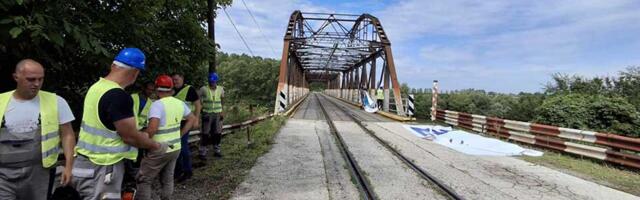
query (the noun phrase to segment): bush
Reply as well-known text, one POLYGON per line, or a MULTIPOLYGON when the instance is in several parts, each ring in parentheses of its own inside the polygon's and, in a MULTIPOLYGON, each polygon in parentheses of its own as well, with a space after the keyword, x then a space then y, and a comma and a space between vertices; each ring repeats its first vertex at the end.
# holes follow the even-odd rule
POLYGON ((640 117, 635 107, 622 97, 608 97, 601 95, 570 94, 568 95, 558 95, 548 98, 537 111, 539 113, 535 120, 539 123, 571 128, 610 132, 631 136, 638 136, 637 130, 640 126, 638 118, 640 117))

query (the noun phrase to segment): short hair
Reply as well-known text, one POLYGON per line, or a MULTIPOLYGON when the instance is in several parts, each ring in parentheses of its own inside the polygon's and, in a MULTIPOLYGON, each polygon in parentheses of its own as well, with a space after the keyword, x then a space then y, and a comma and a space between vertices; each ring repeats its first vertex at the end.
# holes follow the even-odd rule
POLYGON ((14 68, 14 73, 18 73, 20 71, 28 64, 36 64, 40 66, 44 69, 44 67, 37 61, 33 59, 28 58, 26 59, 20 60, 16 65, 15 70, 14 68))
POLYGON ((178 76, 182 77, 183 78, 184 78, 184 74, 179 72, 175 72, 171 74, 172 77, 177 75, 178 76))
POLYGON ((137 69, 133 67, 121 62, 117 61, 113 61, 112 64, 119 68, 123 69, 132 70, 137 69))

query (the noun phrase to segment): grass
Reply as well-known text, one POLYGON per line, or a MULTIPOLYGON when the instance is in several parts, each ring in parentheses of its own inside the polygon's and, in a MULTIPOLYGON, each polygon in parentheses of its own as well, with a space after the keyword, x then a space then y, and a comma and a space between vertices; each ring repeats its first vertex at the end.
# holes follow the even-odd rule
POLYGON ((235 104, 233 105, 224 107, 224 112, 225 116, 224 123, 227 124, 237 123, 242 122, 251 118, 261 116, 267 114, 272 109, 262 106, 254 106, 254 111, 253 113, 249 112, 249 105, 243 104, 235 104))
MULTIPOLYGON (((220 159, 214 159, 210 156, 204 167, 194 169, 194 177, 183 184, 177 184, 176 197, 180 199, 229 199, 235 189, 244 179, 259 157, 269 151, 274 143, 274 137, 277 132, 284 123, 285 118, 277 116, 259 123, 251 128, 251 134, 252 144, 247 146, 246 130, 240 130, 225 136, 222 142, 222 149, 223 157, 220 159)), ((194 157, 194 163, 202 162, 194 157)))
POLYGON ((638 196, 640 196, 640 173, 631 171, 630 169, 621 169, 617 167, 608 165, 607 163, 567 155, 556 152, 542 150, 545 154, 540 157, 527 157, 529 156, 520 157, 524 160, 561 171, 584 179, 622 191, 638 196))

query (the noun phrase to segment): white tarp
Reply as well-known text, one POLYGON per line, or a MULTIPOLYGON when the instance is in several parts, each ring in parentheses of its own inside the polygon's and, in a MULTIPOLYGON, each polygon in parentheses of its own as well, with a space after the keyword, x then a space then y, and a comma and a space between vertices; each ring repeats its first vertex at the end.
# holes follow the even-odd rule
POLYGON ((402 125, 407 129, 417 136, 421 138, 427 139, 460 152, 471 155, 496 156, 517 156, 521 155, 534 156, 542 156, 543 152, 523 148, 517 145, 499 140, 482 136, 459 130, 454 130, 450 127, 435 126, 427 125, 402 125))
POLYGON ((360 90, 360 95, 362 104, 365 111, 370 113, 374 113, 378 111, 378 108, 376 102, 370 97, 369 93, 365 90, 360 90))

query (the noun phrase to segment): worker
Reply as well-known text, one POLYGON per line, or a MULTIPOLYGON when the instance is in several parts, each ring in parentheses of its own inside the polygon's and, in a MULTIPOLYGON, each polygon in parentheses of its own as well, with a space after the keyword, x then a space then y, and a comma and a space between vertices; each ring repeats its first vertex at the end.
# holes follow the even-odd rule
POLYGON ((134 83, 140 71, 145 70, 145 54, 138 48, 125 48, 119 52, 111 65, 109 74, 105 77, 100 79, 90 87, 84 101, 84 110, 79 137, 75 150, 77 156, 74 163, 73 172, 73 184, 83 199, 120 199, 122 182, 124 174, 124 159, 134 160, 137 156, 137 148, 146 149, 153 153, 166 151, 169 146, 165 143, 159 143, 149 138, 147 133, 138 131, 133 110, 133 99, 125 92, 124 88, 134 83))
POLYGON ((382 109, 383 102, 384 98, 383 88, 381 85, 378 90, 376 92, 376 96, 378 109, 382 109))
POLYGON ((19 199, 46 200, 52 192, 53 181, 55 172, 55 167, 60 151, 60 143, 65 157, 65 165, 61 178, 61 185, 68 185, 71 181, 73 161, 73 148, 75 144, 75 135, 70 123, 75 119, 69 106, 65 100, 55 94, 41 90, 45 75, 43 65, 31 59, 26 59, 19 62, 16 66, 13 76, 17 86, 15 90, 0 94, 0 199, 14 200, 19 199))
MULTIPOLYGON (((197 120, 199 119, 202 106, 200 102, 200 98, 194 88, 188 84, 184 84, 184 76, 179 73, 173 73, 172 77, 175 92, 174 96, 179 99, 186 103, 189 108, 193 113, 197 120)), ((191 153, 189 148, 182 148, 177 163, 176 170, 177 182, 182 182, 186 180, 191 178, 193 174, 192 170, 191 153)), ((186 147, 188 144, 189 134, 188 132, 181 137, 181 145, 186 147)), ((192 128, 199 127, 199 121, 195 122, 192 128)), ((181 128, 183 128, 186 122, 184 119, 181 123, 181 128)))
MULTIPOLYGON (((162 200, 170 199, 173 192, 173 179, 175 164, 180 152, 181 147, 180 138, 190 130, 192 126, 197 120, 188 107, 184 102, 172 96, 173 92, 173 82, 170 76, 164 75, 159 75, 155 81, 157 94, 160 99, 154 102, 149 113, 149 123, 147 131, 152 139, 158 142, 165 142, 172 146, 165 152, 147 153, 142 159, 139 173, 136 177, 137 185, 137 192, 136 199, 146 200, 151 198, 152 191, 151 187, 155 179, 159 177, 161 185, 161 191, 160 196, 162 200), (180 123, 183 119, 187 119, 185 125, 180 129, 180 123)), ((183 147, 188 149, 188 146, 183 147)))
MULTIPOLYGON (((152 103, 155 98, 155 87, 154 83, 149 81, 144 83, 140 88, 140 92, 133 93, 131 97, 133 100, 133 110, 138 130, 145 131, 147 124, 147 120, 149 111, 152 103)), ((136 182, 135 178, 138 172, 144 149, 139 149, 137 158, 133 160, 124 159, 125 170, 125 174, 123 180, 123 190, 128 191, 135 191, 136 185, 135 187, 136 182)))
POLYGON ((215 157, 222 157, 220 146, 222 135, 223 103, 224 91, 222 86, 217 85, 219 78, 217 73, 210 73, 208 79, 209 85, 201 87, 199 93, 202 97, 202 122, 201 131, 203 138, 200 145, 198 158, 206 162, 207 147, 210 143, 213 145, 215 157))
POLYGON ((131 96, 133 100, 134 106, 134 114, 136 117, 136 121, 138 125, 138 129, 141 130, 146 127, 148 115, 151 104, 155 98, 154 97, 155 86, 153 82, 146 82, 143 86, 142 92, 137 93, 133 93, 131 96))

